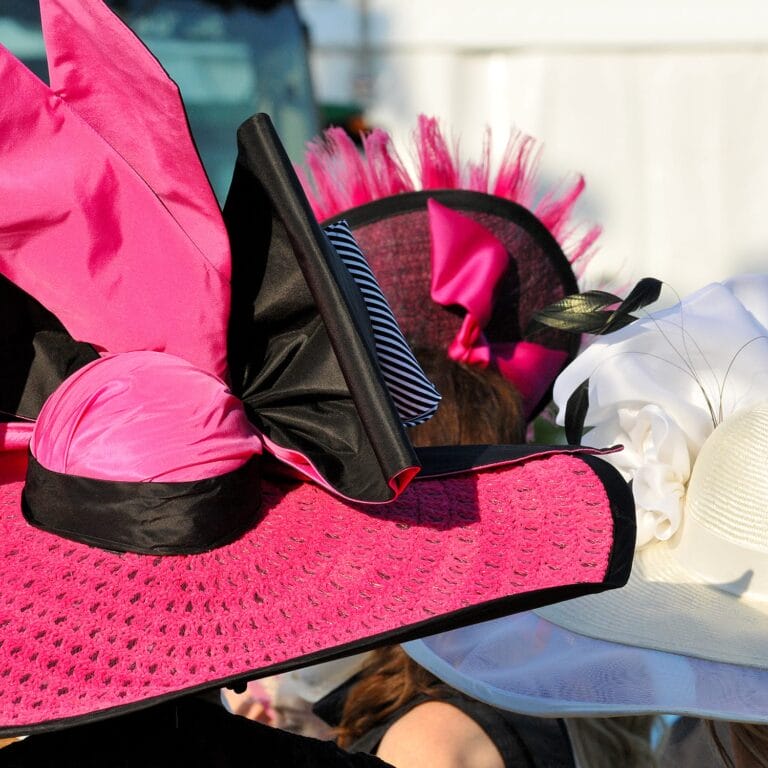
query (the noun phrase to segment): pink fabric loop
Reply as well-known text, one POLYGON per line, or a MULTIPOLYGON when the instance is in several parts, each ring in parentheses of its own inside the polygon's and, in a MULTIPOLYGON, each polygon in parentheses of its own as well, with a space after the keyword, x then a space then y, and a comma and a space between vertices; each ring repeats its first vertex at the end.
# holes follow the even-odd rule
POLYGON ((447 350, 449 358, 455 361, 484 368, 488 367, 493 358, 492 350, 475 318, 471 314, 467 314, 459 331, 447 350))
POLYGON ((522 341, 515 343, 491 344, 494 364, 503 377, 514 384, 522 396, 525 415, 529 416, 540 402, 567 360, 568 354, 564 350, 551 349, 535 343, 522 341))
POLYGON ((521 395, 526 416, 530 415, 541 400, 561 369, 567 358, 567 353, 561 350, 554 350, 531 342, 495 343, 488 342, 476 321, 471 315, 467 315, 459 331, 447 350, 449 358, 458 362, 483 368, 493 367, 517 388, 521 395))
POLYGON ((470 218, 430 199, 427 204, 430 224, 432 266, 431 295, 435 302, 444 306, 460 305, 473 315, 481 328, 487 324, 492 314, 494 292, 499 279, 507 269, 509 256, 503 244, 487 229, 470 218))
POLYGON ((493 365, 521 394, 526 415, 531 415, 567 359, 567 353, 530 342, 502 343, 489 343, 482 331, 492 315, 494 295, 498 281, 508 267, 509 255, 501 242, 479 223, 433 200, 428 200, 430 226, 432 267, 431 296, 435 302, 444 306, 460 305, 467 311, 461 327, 446 351, 449 358, 458 362, 483 368, 493 365))

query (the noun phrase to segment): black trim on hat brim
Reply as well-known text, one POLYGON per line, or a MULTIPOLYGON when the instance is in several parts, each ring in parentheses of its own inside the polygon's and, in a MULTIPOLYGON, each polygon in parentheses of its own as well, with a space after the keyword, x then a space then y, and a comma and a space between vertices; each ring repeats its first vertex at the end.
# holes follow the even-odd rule
POLYGON ((326 651, 321 651, 295 659, 228 678, 224 678, 149 699, 82 715, 25 726, 21 725, 10 728, 0 728, 0 737, 7 737, 48 732, 134 712, 184 696, 197 694, 222 687, 237 687, 251 680, 267 677, 373 650, 382 646, 402 643, 466 626, 496 619, 512 614, 533 610, 552 604, 621 587, 625 583, 617 573, 609 571, 601 584, 582 584, 554 587, 492 601, 414 624, 402 629, 380 634, 326 651))
POLYGON ((43 723, 0 728, 0 738, 54 731, 134 712, 184 696, 197 694, 222 687, 237 687, 251 680, 267 677, 373 650, 386 645, 398 644, 466 626, 500 618, 507 615, 531 610, 555 603, 623 586, 614 582, 607 576, 604 582, 553 587, 495 600, 422 621, 404 628, 376 635, 325 651, 320 651, 277 664, 147 699, 78 716, 49 720, 43 723))
POLYGON ((535 458, 541 458, 555 454, 564 455, 605 455, 619 450, 619 446, 602 449, 572 445, 541 445, 524 443, 511 445, 479 445, 437 446, 422 446, 415 449, 423 468, 416 477, 415 481, 431 479, 475 472, 535 458))
POLYGON ((96 479, 57 472, 44 468, 30 452, 25 485, 22 495, 22 512, 28 523, 44 531, 69 539, 107 550, 152 555, 186 555, 206 552, 235 540, 254 525, 261 516, 260 457, 255 455, 234 471, 200 480, 181 482, 127 482, 96 479))
POLYGON ((579 456, 592 470, 600 480, 610 501, 612 515, 614 522, 614 539, 607 571, 613 586, 620 587, 626 584, 630 576, 636 545, 637 522, 635 501, 630 484, 626 482, 619 472, 613 465, 599 459, 596 455, 584 454, 579 456))
MULTIPOLYGON (((265 677, 375 649, 384 645, 400 643, 521 612, 532 610, 554 603, 625 586, 629 575, 633 557, 636 529, 634 500, 630 488, 615 468, 594 455, 578 452, 577 457, 596 473, 608 496, 614 525, 613 544, 607 568, 601 582, 569 584, 500 598, 460 609, 443 615, 430 617, 420 622, 269 666, 247 671, 140 701, 72 717, 50 720, 43 723, 0 728, 0 737, 5 737, 48 732, 134 712, 183 696, 196 694, 223 686, 236 686, 253 679, 265 677)), ((506 446, 512 451, 523 451, 536 446, 506 446)))

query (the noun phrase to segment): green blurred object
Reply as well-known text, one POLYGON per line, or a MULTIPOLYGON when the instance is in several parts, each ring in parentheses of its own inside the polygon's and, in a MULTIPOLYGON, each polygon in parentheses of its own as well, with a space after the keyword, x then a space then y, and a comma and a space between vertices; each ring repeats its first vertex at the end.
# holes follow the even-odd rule
POLYGON ((363 107, 355 103, 320 103, 319 108, 321 127, 323 131, 333 126, 342 127, 346 132, 357 144, 361 144, 361 137, 371 130, 366 120, 363 107))
POLYGON ((551 403, 534 421, 531 427, 531 433, 529 436, 529 442, 540 445, 563 445, 567 444, 564 427, 559 426, 555 422, 556 407, 551 403))

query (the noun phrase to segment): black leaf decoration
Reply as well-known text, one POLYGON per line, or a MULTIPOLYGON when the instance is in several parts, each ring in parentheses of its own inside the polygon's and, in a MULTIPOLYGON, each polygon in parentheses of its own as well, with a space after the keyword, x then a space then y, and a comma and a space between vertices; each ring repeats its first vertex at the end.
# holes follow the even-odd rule
POLYGON ((663 283, 655 278, 642 278, 625 299, 604 291, 588 291, 583 293, 570 295, 534 313, 525 335, 531 335, 542 326, 572 333, 588 333, 594 335, 604 335, 618 330, 639 319, 632 313, 658 300, 663 283), (615 309, 606 310, 611 305, 618 305, 615 309))
POLYGON ((567 442, 573 445, 580 444, 583 433, 584 424, 589 404, 588 387, 589 389, 589 380, 585 379, 573 392, 568 399, 565 410, 565 418, 564 423, 567 442))

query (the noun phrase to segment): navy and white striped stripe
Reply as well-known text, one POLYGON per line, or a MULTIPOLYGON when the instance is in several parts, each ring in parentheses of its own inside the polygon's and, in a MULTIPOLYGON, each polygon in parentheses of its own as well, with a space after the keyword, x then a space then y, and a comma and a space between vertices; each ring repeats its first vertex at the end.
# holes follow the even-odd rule
POLYGON ((360 290, 370 317, 378 359, 382 374, 399 416, 405 426, 414 426, 431 418, 436 411, 441 397, 425 374, 407 343, 368 263, 346 222, 342 220, 324 228, 329 239, 354 279, 360 290))

